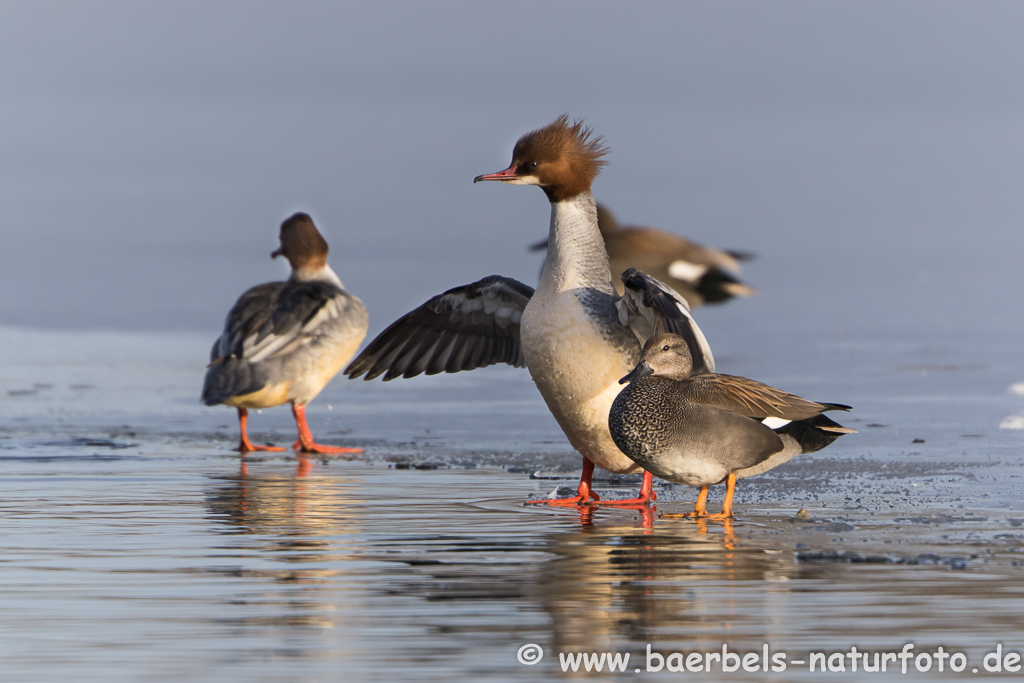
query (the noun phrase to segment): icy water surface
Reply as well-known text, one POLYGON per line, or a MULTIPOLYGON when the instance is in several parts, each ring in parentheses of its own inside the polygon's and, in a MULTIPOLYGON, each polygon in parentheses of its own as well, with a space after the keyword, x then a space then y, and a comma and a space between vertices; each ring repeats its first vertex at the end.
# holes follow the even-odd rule
MULTIPOLYGON (((859 408, 841 420, 862 432, 739 486, 737 522, 729 526, 659 518, 692 506, 691 489, 663 486, 656 511, 580 511, 525 508, 521 501, 574 483, 579 465, 524 373, 504 368, 390 384, 334 382, 310 408, 312 428, 324 441, 365 447, 363 458, 300 463, 290 456, 239 458, 229 450, 238 436, 232 410, 203 408, 197 401, 206 336, 1 331, 4 421, 0 428, 0 677, 4 680, 545 680, 561 677, 625 680, 821 680, 807 670, 810 653, 898 652, 911 642, 915 653, 963 653, 966 669, 953 678, 984 676, 983 658, 997 647, 1024 651, 1024 505, 1020 504, 1021 431, 999 427, 1005 418, 1024 410, 1024 398, 1013 392, 1020 366, 998 340, 969 353, 952 346, 832 341, 794 355, 790 341, 748 352, 725 339, 718 360, 733 372, 754 374, 762 352, 784 358, 765 379, 825 400, 844 400, 859 408), (720 653, 724 644, 732 653, 786 655, 786 670, 669 672, 673 653, 720 653), (563 673, 558 653, 630 654, 626 671, 563 673), (524 666, 516 656, 526 644, 544 649, 540 663, 524 666), (667 663, 660 673, 648 672, 647 645, 667 663)), ((252 414, 254 436, 282 444, 294 438, 287 409, 252 414)), ((628 477, 597 484, 611 495, 636 489, 628 477)), ((842 680, 881 680, 846 660, 842 680)))

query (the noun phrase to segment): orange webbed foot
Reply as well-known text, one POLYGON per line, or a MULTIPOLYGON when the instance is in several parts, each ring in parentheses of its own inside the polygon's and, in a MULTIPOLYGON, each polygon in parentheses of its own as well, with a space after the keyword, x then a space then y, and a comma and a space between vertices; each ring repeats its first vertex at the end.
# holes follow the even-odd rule
POLYGON ((286 451, 286 448, 267 445, 255 445, 249 440, 247 431, 248 411, 246 408, 238 408, 238 414, 240 430, 240 439, 239 446, 234 450, 243 454, 249 452, 286 451))
POLYGON ((584 493, 579 493, 575 496, 566 498, 548 499, 541 499, 524 501, 528 505, 547 505, 555 507, 586 506, 600 504, 600 496, 594 492, 589 490, 584 493))
POLYGON ((305 406, 293 404, 292 408, 299 436, 293 444, 293 449, 307 454, 332 455, 362 453, 364 449, 332 446, 318 444, 314 441, 306 420, 305 411, 305 406))
POLYGON ((297 441, 293 448, 301 453, 308 454, 330 455, 345 454, 356 454, 365 452, 362 448, 339 447, 312 443, 305 445, 297 441))

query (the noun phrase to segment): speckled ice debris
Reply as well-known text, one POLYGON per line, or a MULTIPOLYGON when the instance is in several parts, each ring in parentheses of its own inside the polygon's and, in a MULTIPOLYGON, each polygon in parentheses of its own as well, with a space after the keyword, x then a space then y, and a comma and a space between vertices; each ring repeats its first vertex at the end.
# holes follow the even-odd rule
POLYGON ((1013 415, 1004 418, 999 425, 1001 429, 1010 429, 1019 430, 1024 429, 1024 413, 1013 415))

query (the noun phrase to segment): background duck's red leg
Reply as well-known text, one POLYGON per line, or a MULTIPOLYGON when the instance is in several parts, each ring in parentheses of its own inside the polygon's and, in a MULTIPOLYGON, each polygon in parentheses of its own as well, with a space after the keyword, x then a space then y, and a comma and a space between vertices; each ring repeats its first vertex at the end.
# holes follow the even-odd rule
POLYGON ((584 458, 583 465, 583 469, 577 491, 577 495, 569 498, 550 499, 530 500, 525 502, 528 504, 546 504, 552 506, 563 506, 588 505, 601 499, 592 489, 591 484, 594 468, 594 464, 590 461, 584 458))
POLYGON ((358 448, 348 448, 325 445, 315 443, 307 423, 305 415, 305 406, 293 404, 292 409, 298 431, 299 438, 294 447, 304 453, 327 454, 362 453, 364 449, 358 448))
POLYGON ((286 448, 264 445, 255 445, 250 442, 247 433, 247 427, 248 409, 239 407, 238 410, 240 429, 240 444, 237 450, 241 453, 261 451, 284 451, 286 448))

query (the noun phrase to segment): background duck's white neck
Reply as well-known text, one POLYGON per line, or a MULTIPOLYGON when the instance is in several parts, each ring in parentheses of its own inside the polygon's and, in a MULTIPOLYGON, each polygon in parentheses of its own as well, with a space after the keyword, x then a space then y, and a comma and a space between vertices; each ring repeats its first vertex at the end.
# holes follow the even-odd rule
POLYGON ((552 210, 547 253, 542 275, 541 287, 552 286, 559 290, 586 288, 591 288, 611 294, 615 293, 611 278, 607 253, 603 239, 598 228, 596 207, 592 193, 588 190, 567 200, 551 203, 552 210))
POLYGON ((293 270, 291 277, 293 281, 305 282, 310 281, 321 281, 330 283, 344 289, 340 280, 330 266, 326 264, 318 268, 301 268, 293 270))

